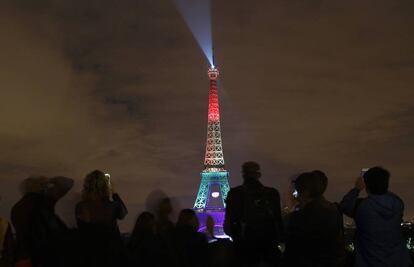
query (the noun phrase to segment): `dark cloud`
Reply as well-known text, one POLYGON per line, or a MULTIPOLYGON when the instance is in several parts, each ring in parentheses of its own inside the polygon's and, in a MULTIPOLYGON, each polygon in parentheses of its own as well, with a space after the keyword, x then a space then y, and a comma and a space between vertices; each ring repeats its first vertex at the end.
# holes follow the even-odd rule
MULTIPOLYGON (((62 207, 62 212, 72 213, 70 202, 76 201, 84 175, 95 167, 111 171, 118 189, 125 197, 131 208, 130 222, 144 205, 147 195, 156 188, 181 199, 183 207, 191 205, 196 193, 203 161, 208 87, 206 72, 207 62, 172 2, 165 0, 82 1, 46 0, 36 1, 4 1, 0 10, 0 59, 0 94, 2 101, 0 108, 0 145, 2 149, 0 164, 2 187, 2 213, 6 213, 18 196, 17 183, 30 174, 75 176, 76 186, 62 207)), ((285 190, 290 176, 303 170, 316 168, 326 170, 330 178, 329 197, 335 201, 350 186, 362 167, 380 164, 390 168, 393 174, 393 189, 405 199, 408 218, 413 218, 412 171, 410 160, 413 152, 413 90, 414 78, 412 74, 414 38, 412 34, 414 6, 411 1, 259 1, 239 1, 213 1, 213 30, 216 59, 221 71, 221 104, 225 157, 233 185, 239 183, 239 166, 245 160, 255 159, 263 164, 264 182, 285 190)))

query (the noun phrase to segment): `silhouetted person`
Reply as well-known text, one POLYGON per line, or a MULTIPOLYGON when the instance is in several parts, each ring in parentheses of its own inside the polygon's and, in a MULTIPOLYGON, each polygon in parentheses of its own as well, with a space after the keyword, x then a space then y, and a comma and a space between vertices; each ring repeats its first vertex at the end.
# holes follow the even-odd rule
POLYGON ((156 232, 155 216, 149 212, 142 212, 138 217, 136 221, 135 226, 131 235, 130 240, 128 244, 128 249, 131 256, 131 266, 142 266, 155 267, 161 266, 164 259, 166 255, 162 254, 161 244, 156 232))
POLYGON ((16 261, 23 266, 25 263, 30 264, 33 253, 34 242, 31 231, 31 226, 33 222, 33 218, 35 211, 44 197, 43 194, 47 186, 48 178, 46 177, 28 177, 20 184, 20 190, 23 195, 21 199, 12 207, 11 214, 11 220, 16 232, 16 241, 17 245, 16 250, 16 261))
POLYGON ((96 170, 87 175, 84 182, 82 194, 82 201, 77 204, 75 209, 77 223, 81 240, 81 244, 83 247, 81 257, 83 261, 83 266, 123 266, 122 262, 124 255, 124 250, 120 233, 117 222, 118 219, 123 219, 127 214, 127 209, 118 194, 116 194, 112 183, 109 176, 105 175, 102 171, 96 170))
POLYGON ((3 218, 0 217, 0 267, 9 267, 13 266, 14 260, 14 254, 15 244, 12 231, 11 226, 7 220, 3 218))
POLYGON ((198 232, 199 222, 197 217, 194 211, 190 209, 184 209, 179 214, 178 220, 172 237, 170 240, 170 252, 173 266, 193 267, 206 266, 208 261, 202 257, 203 253, 207 252, 207 239, 203 234, 198 232))
POLYGON ((228 194, 226 201, 225 231, 233 240, 241 262, 247 265, 253 265, 261 262, 275 265, 278 260, 277 246, 280 240, 283 231, 282 224, 280 201, 280 196, 278 191, 273 188, 263 186, 258 180, 261 176, 259 163, 253 162, 245 162, 242 167, 242 172, 244 181, 242 185, 231 189, 228 194))
POLYGON ((55 212, 55 204, 73 187, 73 180, 65 177, 57 177, 49 179, 45 177, 30 177, 23 182, 21 187, 24 194, 23 198, 12 207, 12 222, 16 229, 17 247, 17 263, 24 265, 31 262, 32 266, 55 266, 62 266, 61 250, 62 246, 62 241, 68 230, 65 224, 55 212))
POLYGON ((69 190, 73 187, 74 180, 66 177, 58 176, 49 179, 45 193, 45 202, 40 208, 40 212, 39 216, 35 216, 36 219, 32 227, 38 231, 37 244, 37 253, 43 257, 44 266, 56 267, 64 265, 66 261, 65 257, 68 255, 66 249, 66 240, 68 233, 68 229, 66 225, 55 212, 55 207, 58 201, 67 194, 69 190), (40 243, 42 240, 43 244, 40 243))
POLYGON ((343 234, 343 219, 340 211, 339 206, 326 200, 323 195, 327 187, 328 179, 322 171, 305 172, 298 176, 294 183, 297 194, 297 199, 299 203, 295 211, 287 215, 286 246, 285 254, 287 266, 308 267, 318 266, 319 267, 337 267, 344 266, 345 254, 345 244, 343 234))
POLYGON ((206 230, 205 234, 207 235, 208 243, 208 254, 207 258, 209 267, 229 267, 236 266, 236 261, 234 247, 232 242, 228 238, 224 238, 216 237, 214 233, 215 222, 213 217, 209 215, 206 220, 206 230))
POLYGON ((156 226, 157 234, 163 239, 164 239, 171 235, 174 229, 174 223, 170 220, 169 216, 170 216, 173 210, 172 204, 170 198, 166 197, 162 199, 161 200, 158 207, 157 208, 157 217, 156 226))
POLYGON ((396 195, 388 191, 390 173, 385 169, 381 167, 373 167, 366 172, 363 176, 358 178, 354 188, 345 195, 341 203, 341 207, 344 213, 354 219, 356 227, 355 244, 355 266, 360 267, 371 266, 386 267, 396 266, 405 267, 410 265, 409 255, 401 231, 401 223, 403 218, 404 204, 402 200, 396 195), (365 188, 368 195, 366 198, 358 198, 359 195, 365 188))

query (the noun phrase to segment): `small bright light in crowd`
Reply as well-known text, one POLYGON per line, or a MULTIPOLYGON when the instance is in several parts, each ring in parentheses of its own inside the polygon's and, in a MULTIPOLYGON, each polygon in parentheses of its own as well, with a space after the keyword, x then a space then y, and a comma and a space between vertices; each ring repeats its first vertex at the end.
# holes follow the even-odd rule
POLYGON ((211 196, 214 198, 218 198, 220 194, 218 193, 220 192, 212 192, 211 196))
POLYGON ((107 180, 109 186, 110 184, 111 186, 110 174, 109 173, 105 173, 105 177, 106 177, 108 181, 107 180))

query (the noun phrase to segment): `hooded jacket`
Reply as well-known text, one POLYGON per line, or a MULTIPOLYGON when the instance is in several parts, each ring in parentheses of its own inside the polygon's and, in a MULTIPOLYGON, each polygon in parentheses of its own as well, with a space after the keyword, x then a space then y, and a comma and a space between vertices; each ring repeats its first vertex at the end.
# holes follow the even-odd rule
POLYGON ((344 213, 354 219, 356 225, 355 246, 355 266, 360 267, 366 267, 370 266, 381 267, 387 267, 396 266, 405 267, 410 265, 410 260, 408 252, 401 230, 401 223, 403 218, 404 204, 402 200, 396 195, 390 192, 380 195, 369 194, 367 198, 361 199, 357 199, 360 192, 356 187, 346 194, 341 202, 341 207, 344 213))

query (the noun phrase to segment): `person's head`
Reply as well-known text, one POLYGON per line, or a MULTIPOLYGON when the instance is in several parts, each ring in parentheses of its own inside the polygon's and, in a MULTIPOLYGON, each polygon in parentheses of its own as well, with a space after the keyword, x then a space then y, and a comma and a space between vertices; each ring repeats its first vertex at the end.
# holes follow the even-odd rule
POLYGON ((195 212, 191 209, 183 209, 179 214, 177 223, 177 227, 181 226, 185 226, 190 227, 195 231, 198 231, 199 226, 199 222, 195 212))
POLYGON ((49 179, 47 177, 41 176, 32 176, 23 180, 21 184, 20 185, 20 190, 23 195, 25 195, 29 193, 44 193, 48 186, 49 179))
POLYGON ((327 188, 328 184, 328 178, 325 173, 319 170, 315 170, 311 172, 314 177, 315 183, 315 195, 318 196, 323 196, 327 188))
POLYGON ((105 173, 99 170, 94 170, 85 177, 83 187, 82 193, 82 197, 84 200, 89 199, 109 199, 111 193, 110 182, 109 184, 109 179, 105 174, 105 173))
POLYGON ((136 221, 135 226, 133 231, 133 235, 139 235, 143 233, 155 233, 155 217, 152 213, 148 212, 142 212, 138 217, 136 221))
POLYGON ((261 177, 260 166, 258 163, 251 161, 247 162, 245 162, 242 166, 242 174, 244 179, 258 179, 261 177))
POLYGON ((390 173, 389 171, 381 167, 376 167, 370 168, 363 176, 367 192, 371 194, 378 195, 384 194, 388 192, 390 173))
POLYGON ((317 198, 322 197, 327 187, 328 179, 326 175, 322 171, 316 170, 315 171, 302 173, 296 179, 294 183, 296 189, 298 193, 298 198, 299 202, 311 200, 317 198))

